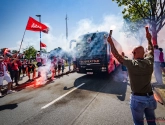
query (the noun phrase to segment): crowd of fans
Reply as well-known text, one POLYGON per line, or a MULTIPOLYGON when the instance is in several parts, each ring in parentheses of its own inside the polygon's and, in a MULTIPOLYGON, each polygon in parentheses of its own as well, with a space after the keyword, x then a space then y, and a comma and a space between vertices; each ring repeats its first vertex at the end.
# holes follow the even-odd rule
MULTIPOLYGON (((7 94, 13 93, 12 89, 14 85, 17 86, 19 86, 18 81, 23 79, 26 76, 28 76, 28 81, 32 81, 36 78, 39 77, 43 77, 41 76, 41 72, 39 69, 40 68, 42 67, 44 70, 44 66, 48 66, 47 65, 48 58, 42 57, 39 52, 37 52, 35 61, 34 60, 22 59, 21 55, 17 56, 18 54, 17 52, 16 54, 11 56, 6 56, 8 55, 4 54, 1 56, 0 57, 0 96, 2 96, 1 89, 3 84, 3 80, 6 80, 8 83, 8 89, 7 94), (38 76, 36 76, 36 71, 38 69, 38 76), (34 61, 35 62, 37 63, 35 65, 34 61), (32 74, 32 78, 31 76, 32 74)), ((62 75, 64 72, 65 65, 68 64, 69 68, 69 73, 71 70, 71 68, 70 68, 73 61, 73 70, 77 69, 76 68, 76 64, 75 60, 71 57, 66 58, 57 56, 54 56, 49 59, 50 63, 50 68, 48 69, 51 73, 51 80, 55 80, 55 77, 58 76, 62 75), (56 73, 57 71, 57 75, 56 73)))

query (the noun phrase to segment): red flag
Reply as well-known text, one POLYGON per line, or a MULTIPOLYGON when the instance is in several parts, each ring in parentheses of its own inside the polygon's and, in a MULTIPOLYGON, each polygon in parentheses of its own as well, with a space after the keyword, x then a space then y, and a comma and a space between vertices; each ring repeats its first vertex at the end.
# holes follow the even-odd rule
POLYGON ((45 44, 41 42, 40 41, 40 46, 43 47, 47 47, 46 44, 45 44))
POLYGON ((31 17, 30 16, 27 24, 26 29, 26 30, 37 31, 41 31, 45 33, 48 33, 49 29, 47 26, 37 21, 31 17))

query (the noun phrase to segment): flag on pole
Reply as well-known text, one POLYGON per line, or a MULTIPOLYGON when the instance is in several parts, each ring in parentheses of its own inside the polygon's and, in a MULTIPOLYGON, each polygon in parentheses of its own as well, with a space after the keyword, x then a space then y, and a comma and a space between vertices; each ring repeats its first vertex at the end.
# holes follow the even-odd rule
POLYGON ((47 26, 39 22, 31 17, 30 16, 27 24, 26 29, 26 30, 37 31, 41 31, 45 33, 48 33, 49 29, 47 26))
POLYGON ((46 44, 45 44, 41 42, 40 41, 40 46, 43 47, 47 47, 46 44))

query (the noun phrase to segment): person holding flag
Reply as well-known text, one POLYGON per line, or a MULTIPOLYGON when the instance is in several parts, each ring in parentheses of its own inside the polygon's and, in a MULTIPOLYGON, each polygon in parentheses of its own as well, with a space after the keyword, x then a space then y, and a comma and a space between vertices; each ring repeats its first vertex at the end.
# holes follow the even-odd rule
POLYGON ((42 76, 41 75, 39 68, 42 66, 42 59, 39 52, 37 52, 36 58, 38 70, 38 77, 42 76))
MULTIPOLYGON (((26 30, 34 31, 37 32, 41 32, 48 33, 49 29, 48 27, 40 22, 39 22, 31 17, 29 17, 25 30, 23 36, 20 46, 19 50, 20 52, 21 48, 25 34, 26 30)), ((40 39, 40 41, 40 51, 41 49, 41 45, 42 43, 40 39)))

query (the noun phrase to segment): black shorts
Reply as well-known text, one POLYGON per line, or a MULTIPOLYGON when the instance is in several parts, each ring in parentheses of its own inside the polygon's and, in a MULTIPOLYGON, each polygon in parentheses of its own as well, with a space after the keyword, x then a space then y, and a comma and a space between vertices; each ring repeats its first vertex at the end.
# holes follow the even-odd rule
POLYGON ((55 64, 54 69, 57 70, 58 66, 56 65, 55 64))
POLYGON ((28 73, 33 72, 34 72, 35 67, 27 67, 28 69, 28 73))
POLYGON ((61 70, 61 65, 58 65, 58 70, 61 70))

